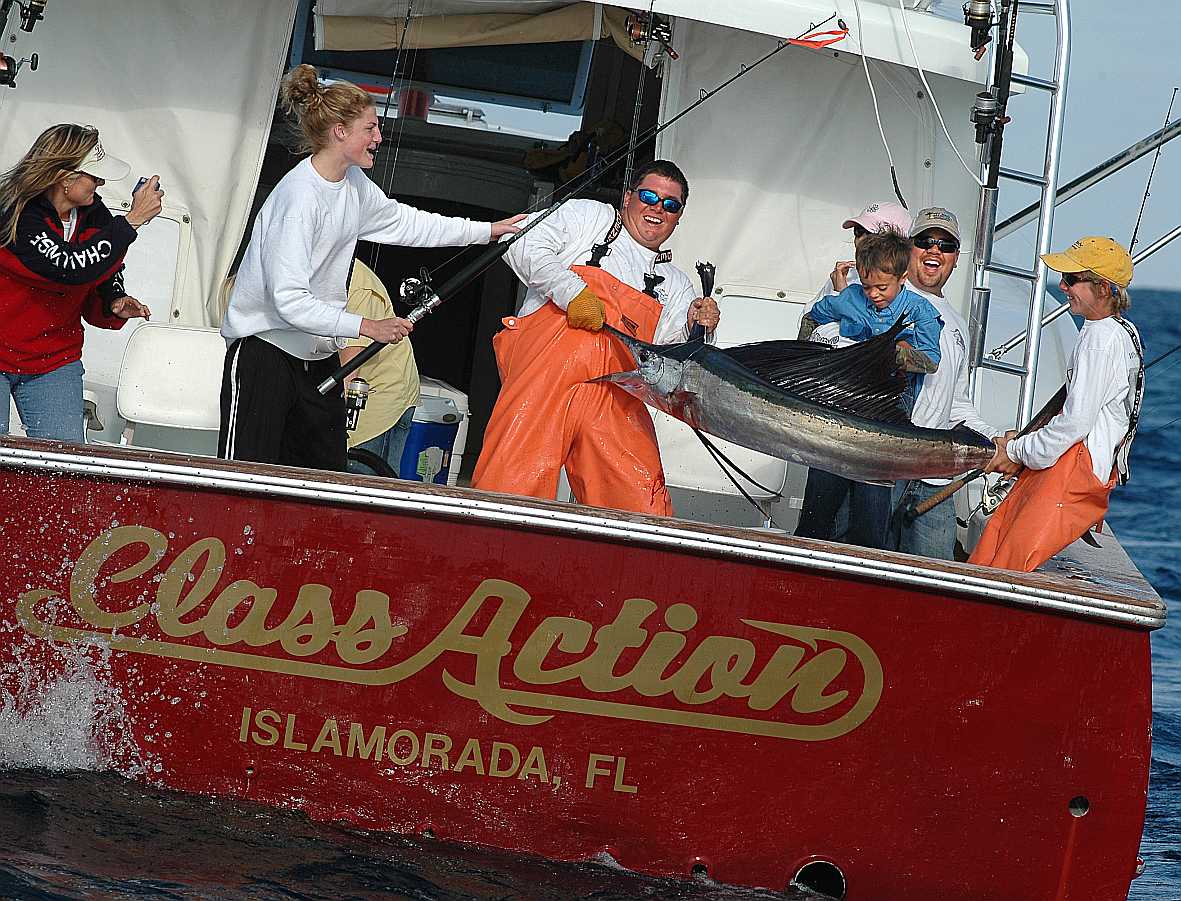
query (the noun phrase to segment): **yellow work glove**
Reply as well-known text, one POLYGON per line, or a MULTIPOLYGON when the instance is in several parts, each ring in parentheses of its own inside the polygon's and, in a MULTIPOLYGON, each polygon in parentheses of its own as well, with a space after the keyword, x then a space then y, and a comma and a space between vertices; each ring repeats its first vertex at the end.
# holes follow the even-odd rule
POLYGON ((605 310, 602 300, 587 286, 569 302, 567 309, 567 320, 571 327, 593 331, 597 332, 602 329, 605 321, 605 310))

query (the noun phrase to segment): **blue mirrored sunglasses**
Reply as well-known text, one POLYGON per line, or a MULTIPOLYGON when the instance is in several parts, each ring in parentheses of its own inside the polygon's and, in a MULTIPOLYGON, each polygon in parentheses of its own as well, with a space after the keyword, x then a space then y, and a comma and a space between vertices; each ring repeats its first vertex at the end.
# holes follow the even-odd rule
POLYGON ((667 212, 671 214, 677 214, 682 210, 684 205, 681 200, 673 197, 661 197, 656 192, 645 188, 636 191, 636 194, 642 203, 646 205, 660 205, 667 212))

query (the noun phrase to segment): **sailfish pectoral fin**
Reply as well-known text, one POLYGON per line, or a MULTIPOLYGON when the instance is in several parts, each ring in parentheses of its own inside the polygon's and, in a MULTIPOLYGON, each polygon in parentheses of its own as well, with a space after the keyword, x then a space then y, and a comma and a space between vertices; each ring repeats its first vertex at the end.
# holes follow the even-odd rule
POLYGON ((605 383, 624 384, 632 382, 642 382, 642 377, 638 370, 630 370, 605 375, 586 380, 587 384, 605 383))

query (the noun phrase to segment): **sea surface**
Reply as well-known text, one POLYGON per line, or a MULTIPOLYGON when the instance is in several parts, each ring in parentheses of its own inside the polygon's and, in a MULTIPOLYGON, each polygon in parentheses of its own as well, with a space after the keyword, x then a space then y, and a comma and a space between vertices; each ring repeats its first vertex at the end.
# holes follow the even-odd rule
MULTIPOLYGON (((562 864, 413 837, 379 835, 313 823, 297 813, 206 799, 146 788, 113 774, 87 769, 86 735, 69 735, 68 711, 98 698, 60 697, 60 710, 46 709, 43 722, 17 721, 0 704, 0 899, 333 899, 631 899, 706 899, 742 901, 786 896, 701 882, 650 879, 600 863, 562 864)), ((1114 494, 1109 520, 1144 574, 1173 607, 1174 619, 1153 636, 1153 754, 1147 816, 1141 853, 1147 865, 1128 896, 1136 901, 1181 900, 1181 608, 1181 480, 1176 476, 1181 450, 1181 355, 1180 351, 1150 371, 1144 415, 1134 451, 1132 482, 1114 494)), ((1140 327, 1150 360, 1181 343, 1181 292, 1135 291, 1132 318, 1140 327)))

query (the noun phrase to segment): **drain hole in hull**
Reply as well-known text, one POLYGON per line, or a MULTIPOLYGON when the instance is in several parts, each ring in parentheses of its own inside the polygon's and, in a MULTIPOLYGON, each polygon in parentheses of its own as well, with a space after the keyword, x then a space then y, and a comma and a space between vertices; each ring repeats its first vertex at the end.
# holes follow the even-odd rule
POLYGON ((847 889, 846 881, 842 870, 830 861, 814 860, 801 867, 791 881, 791 886, 802 888, 838 901, 845 898, 847 889))

